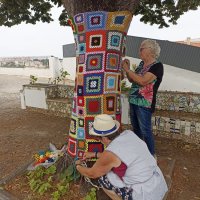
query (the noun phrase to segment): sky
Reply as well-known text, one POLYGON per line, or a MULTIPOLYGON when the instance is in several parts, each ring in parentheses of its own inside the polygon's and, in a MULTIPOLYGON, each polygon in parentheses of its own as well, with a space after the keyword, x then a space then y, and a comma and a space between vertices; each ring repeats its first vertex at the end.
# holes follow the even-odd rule
MULTIPOLYGON (((50 23, 42 23, 40 22, 35 25, 26 24, 16 25, 10 28, 4 26, 0 27, 0 57, 37 56, 53 56, 61 58, 63 57, 62 49, 62 45, 72 43, 74 42, 73 35, 70 27, 64 27, 60 26, 58 20, 57 20, 62 9, 54 8, 52 11, 55 21, 50 23)), ((200 8, 196 11, 190 11, 181 16, 176 25, 172 25, 168 28, 159 29, 157 25, 150 26, 139 21, 140 17, 139 16, 133 17, 128 33, 128 35, 150 38, 163 40, 176 41, 184 40, 188 37, 193 38, 200 38, 200 8)))

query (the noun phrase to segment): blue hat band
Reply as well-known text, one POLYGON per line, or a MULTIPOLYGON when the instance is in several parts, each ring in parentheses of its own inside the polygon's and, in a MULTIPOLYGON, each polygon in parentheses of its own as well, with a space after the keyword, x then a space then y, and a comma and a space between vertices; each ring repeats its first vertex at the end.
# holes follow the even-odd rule
POLYGON ((94 128, 93 129, 95 133, 100 134, 105 134, 110 133, 116 129, 117 129, 117 128, 116 124, 112 129, 104 131, 100 131, 94 128))

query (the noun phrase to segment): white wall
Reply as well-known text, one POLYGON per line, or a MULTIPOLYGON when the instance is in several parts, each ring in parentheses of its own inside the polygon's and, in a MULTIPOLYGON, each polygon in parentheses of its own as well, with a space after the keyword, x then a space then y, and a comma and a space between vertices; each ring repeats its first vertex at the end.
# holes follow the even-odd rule
POLYGON ((23 106, 28 106, 38 108, 47 109, 46 99, 46 95, 45 90, 44 88, 26 88, 25 86, 23 93, 24 93, 24 97, 25 105, 23 106))
POLYGON ((70 57, 68 58, 63 58, 63 62, 62 63, 63 69, 67 71, 70 75, 66 77, 72 80, 75 80, 76 70, 76 57, 70 57))
POLYGON ((32 68, 27 67, 23 68, 6 68, 0 67, 0 74, 12 75, 27 76, 33 75, 37 77, 54 78, 58 76, 59 75, 59 71, 62 67, 62 65, 60 61, 57 57, 48 57, 49 61, 49 68, 45 69, 36 68, 30 67, 32 68))

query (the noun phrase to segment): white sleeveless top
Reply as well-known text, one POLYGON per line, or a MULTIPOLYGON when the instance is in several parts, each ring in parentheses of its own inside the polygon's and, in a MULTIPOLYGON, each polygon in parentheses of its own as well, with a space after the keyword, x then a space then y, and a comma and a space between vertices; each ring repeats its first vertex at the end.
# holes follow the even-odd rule
POLYGON ((126 130, 113 140, 106 149, 106 151, 110 151, 119 157, 121 161, 127 165, 127 169, 122 181, 114 172, 110 171, 107 175, 108 179, 114 186, 119 187, 133 187, 133 200, 162 200, 164 196, 168 189, 165 180, 161 171, 157 165, 155 159, 150 153, 145 142, 141 140, 138 136, 131 131, 130 130, 126 130))

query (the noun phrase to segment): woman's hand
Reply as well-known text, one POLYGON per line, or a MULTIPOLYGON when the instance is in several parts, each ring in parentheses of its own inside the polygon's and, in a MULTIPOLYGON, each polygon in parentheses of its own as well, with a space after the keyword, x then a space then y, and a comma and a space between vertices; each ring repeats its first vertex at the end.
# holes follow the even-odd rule
POLYGON ((130 70, 130 61, 128 59, 124 59, 122 62, 122 67, 126 72, 130 70))
POLYGON ((85 152, 83 156, 82 160, 91 159, 89 158, 94 158, 95 156, 95 152, 85 152))
POLYGON ((82 164, 82 160, 76 160, 75 163, 75 165, 81 165, 82 164))

